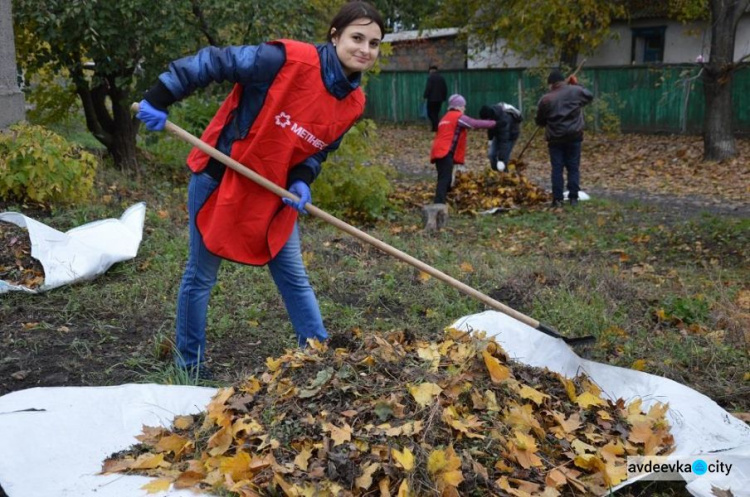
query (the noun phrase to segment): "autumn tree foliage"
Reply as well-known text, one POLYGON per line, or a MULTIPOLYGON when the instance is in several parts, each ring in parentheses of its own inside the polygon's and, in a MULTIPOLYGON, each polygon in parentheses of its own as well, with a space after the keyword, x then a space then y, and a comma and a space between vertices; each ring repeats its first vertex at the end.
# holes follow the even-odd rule
POLYGON ((116 164, 122 169, 137 169, 135 136, 139 127, 130 110, 131 102, 140 100, 143 90, 151 85, 171 60, 184 56, 208 44, 257 43, 268 38, 293 37, 312 39, 320 31, 322 1, 309 1, 302 4, 293 0, 226 2, 222 0, 181 0, 155 3, 149 0, 92 1, 44 0, 14 0, 13 7, 18 62, 29 80, 39 73, 54 74, 55 84, 70 85, 80 100, 88 129, 106 148, 116 164))
POLYGON ((545 63, 561 63, 570 68, 575 67, 578 54, 591 53, 611 36, 609 28, 613 20, 624 15, 625 9, 621 2, 606 0, 583 0, 572 2, 565 0, 533 1, 523 0, 444 0, 444 5, 436 14, 432 22, 442 25, 463 26, 465 31, 482 44, 489 46, 502 39, 505 48, 529 59, 537 59, 545 63))

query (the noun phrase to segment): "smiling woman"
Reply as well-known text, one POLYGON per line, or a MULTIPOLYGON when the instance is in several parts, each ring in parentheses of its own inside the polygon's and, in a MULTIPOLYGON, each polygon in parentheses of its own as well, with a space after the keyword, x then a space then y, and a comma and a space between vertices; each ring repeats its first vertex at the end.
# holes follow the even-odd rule
POLYGON ((297 213, 306 214, 305 205, 311 201, 310 185, 317 176, 328 153, 337 149, 344 134, 364 112, 365 97, 360 87, 362 73, 370 69, 376 61, 384 31, 382 17, 368 2, 354 1, 344 5, 331 21, 327 44, 313 45, 291 40, 272 41, 256 46, 208 47, 191 56, 174 61, 145 96, 137 116, 152 131, 163 130, 168 106, 212 82, 231 81, 235 86, 202 135, 202 140, 300 198, 296 201, 280 198, 213 159, 196 147, 186 159, 192 173, 188 196, 190 247, 189 256, 178 295, 176 326, 176 365, 205 378, 206 318, 210 291, 215 284, 221 259, 253 265, 267 265, 285 304, 299 344, 304 347, 308 340, 325 340, 328 336, 302 259, 297 223, 297 213))
POLYGON ((364 2, 351 2, 345 6, 332 21, 328 35, 328 40, 336 49, 336 53, 347 76, 359 72, 369 70, 374 64, 378 56, 383 33, 382 23, 378 24, 375 16, 374 7, 364 2))

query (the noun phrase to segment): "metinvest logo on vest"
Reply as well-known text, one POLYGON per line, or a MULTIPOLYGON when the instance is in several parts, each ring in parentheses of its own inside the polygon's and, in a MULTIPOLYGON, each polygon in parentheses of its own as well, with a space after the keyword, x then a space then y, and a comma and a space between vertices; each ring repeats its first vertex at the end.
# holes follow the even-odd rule
POLYGON ((327 143, 319 139, 305 128, 292 121, 290 115, 282 112, 275 117, 275 124, 283 129, 284 129, 291 124, 291 131, 298 136, 314 147, 320 150, 325 149, 328 145, 327 143))

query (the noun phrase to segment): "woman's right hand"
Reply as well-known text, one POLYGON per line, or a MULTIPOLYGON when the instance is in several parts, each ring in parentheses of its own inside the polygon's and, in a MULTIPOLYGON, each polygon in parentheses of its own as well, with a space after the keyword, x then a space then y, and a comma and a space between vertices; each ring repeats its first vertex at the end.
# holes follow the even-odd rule
POLYGON ((146 100, 144 99, 139 104, 139 109, 135 116, 144 123, 149 131, 160 131, 164 129, 168 116, 167 112, 161 110, 155 107, 146 100))

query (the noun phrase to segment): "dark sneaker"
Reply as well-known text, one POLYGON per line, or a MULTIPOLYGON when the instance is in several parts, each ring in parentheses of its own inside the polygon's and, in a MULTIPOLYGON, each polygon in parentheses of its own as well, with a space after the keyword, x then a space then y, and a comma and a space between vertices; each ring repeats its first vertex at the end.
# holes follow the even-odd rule
POLYGON ((199 365, 190 367, 184 369, 190 380, 213 381, 215 377, 209 367, 204 364, 199 365))
POLYGON ((578 199, 576 198, 571 198, 569 201, 571 206, 574 207, 578 206, 578 199))
POLYGON ((553 200, 551 204, 551 208, 560 208, 564 205, 563 204, 562 200, 553 200))

